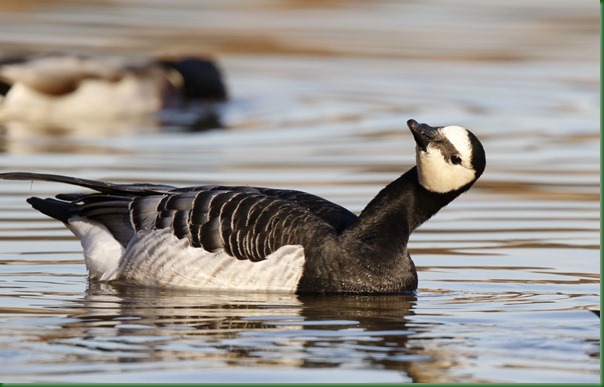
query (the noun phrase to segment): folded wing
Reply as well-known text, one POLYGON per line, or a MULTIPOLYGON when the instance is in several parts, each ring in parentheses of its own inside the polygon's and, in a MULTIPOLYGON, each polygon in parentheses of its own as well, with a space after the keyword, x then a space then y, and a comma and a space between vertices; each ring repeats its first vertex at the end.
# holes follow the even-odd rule
POLYGON ((307 245, 323 235, 340 233, 357 219, 356 215, 342 207, 319 197, 299 191, 249 187, 206 186, 178 188, 163 185, 141 184, 114 184, 54 175, 15 173, 11 174, 0 174, 0 178, 55 181, 86 187, 98 191, 91 194, 59 194, 56 199, 29 198, 30 204, 43 213, 65 222, 76 216, 103 224, 124 247, 140 232, 168 228, 180 239, 186 238, 191 246, 213 252, 223 249, 228 254, 240 260, 260 261, 284 245, 307 245))

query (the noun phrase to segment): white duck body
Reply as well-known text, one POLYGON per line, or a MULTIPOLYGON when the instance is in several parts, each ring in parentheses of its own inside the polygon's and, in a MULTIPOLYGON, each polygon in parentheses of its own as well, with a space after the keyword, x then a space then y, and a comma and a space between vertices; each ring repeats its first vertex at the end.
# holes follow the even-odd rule
POLYGON ((20 83, 15 84, 5 98, 0 111, 0 120, 17 120, 38 123, 60 123, 74 120, 83 121, 92 119, 115 120, 152 114, 161 108, 161 98, 154 84, 147 81, 142 81, 129 73, 118 81, 110 83, 94 79, 82 80, 77 90, 61 96, 45 94, 20 83))
MULTIPOLYGON (((110 121, 150 115, 176 103, 185 84, 184 76, 170 64, 178 62, 148 61, 128 64, 115 60, 70 56, 49 56, 0 66, 0 80, 11 86, 0 105, 0 120, 6 121, 15 120, 47 124, 60 124, 73 121, 88 121, 95 120, 110 121)), ((219 83, 220 79, 211 81, 219 83)))
POLYGON ((168 86, 167 80, 162 80, 160 69, 147 69, 146 73, 138 75, 132 71, 120 68, 108 61, 71 57, 50 57, 17 64, 7 65, 0 67, 0 76, 12 84, 11 88, 5 97, 0 110, 0 120, 25 120, 31 122, 55 122, 90 119, 115 120, 127 117, 150 114, 160 109, 162 105, 161 91, 168 86))

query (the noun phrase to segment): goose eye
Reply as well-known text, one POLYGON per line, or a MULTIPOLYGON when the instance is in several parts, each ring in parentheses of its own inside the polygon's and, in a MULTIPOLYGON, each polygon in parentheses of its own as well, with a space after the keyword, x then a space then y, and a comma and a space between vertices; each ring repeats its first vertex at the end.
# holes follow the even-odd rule
POLYGON ((457 165, 461 164, 462 160, 458 155, 455 155, 451 156, 451 163, 455 165, 457 165))

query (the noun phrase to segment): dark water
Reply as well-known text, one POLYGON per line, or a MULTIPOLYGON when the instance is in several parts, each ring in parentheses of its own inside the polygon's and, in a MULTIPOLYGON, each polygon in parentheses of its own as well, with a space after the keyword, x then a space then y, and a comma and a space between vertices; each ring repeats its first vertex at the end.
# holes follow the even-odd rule
POLYGON ((288 1, 271 3, 246 1, 182 2, 5 2, 0 5, 0 48, 3 53, 69 51, 133 57, 186 51, 213 54, 224 70, 232 99, 215 110, 221 128, 202 130, 182 126, 191 121, 187 112, 168 112, 169 126, 152 119, 134 123, 84 122, 60 128, 32 127, 14 121, 3 124, 1 170, 28 170, 128 182, 149 181, 181 185, 207 183, 265 185, 307 190, 359 211, 383 186, 414 164, 413 141, 404 124, 410 118, 433 124, 461 124, 481 137, 487 151, 488 169, 475 187, 414 233, 409 244, 421 278, 416 296, 310 297, 276 294, 223 294, 110 287, 87 282, 80 245, 61 225, 33 211, 23 200, 32 195, 53 195, 67 188, 53 183, 0 182, 0 380, 16 382, 66 381, 103 382, 596 382, 600 381, 600 320, 589 308, 599 308, 600 292, 599 12, 595 1, 478 1, 392 2, 288 1))

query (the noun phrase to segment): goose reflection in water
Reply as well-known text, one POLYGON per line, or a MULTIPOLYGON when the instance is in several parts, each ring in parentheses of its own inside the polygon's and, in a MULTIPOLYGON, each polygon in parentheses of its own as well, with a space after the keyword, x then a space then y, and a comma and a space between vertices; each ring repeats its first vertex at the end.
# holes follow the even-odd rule
POLYGON ((41 332, 38 340, 73 348, 65 353, 65 362, 95 363, 102 367, 127 363, 163 363, 180 362, 201 371, 231 367, 263 367, 279 369, 296 368, 315 369, 322 368, 371 369, 378 368, 397 372, 405 380, 420 382, 452 381, 447 369, 455 365, 452 355, 443 350, 425 349, 416 338, 431 326, 410 322, 417 299, 415 295, 301 296, 277 293, 206 293, 181 290, 145 289, 127 286, 114 286, 91 281, 85 297, 75 301, 70 319, 57 330, 41 332))

